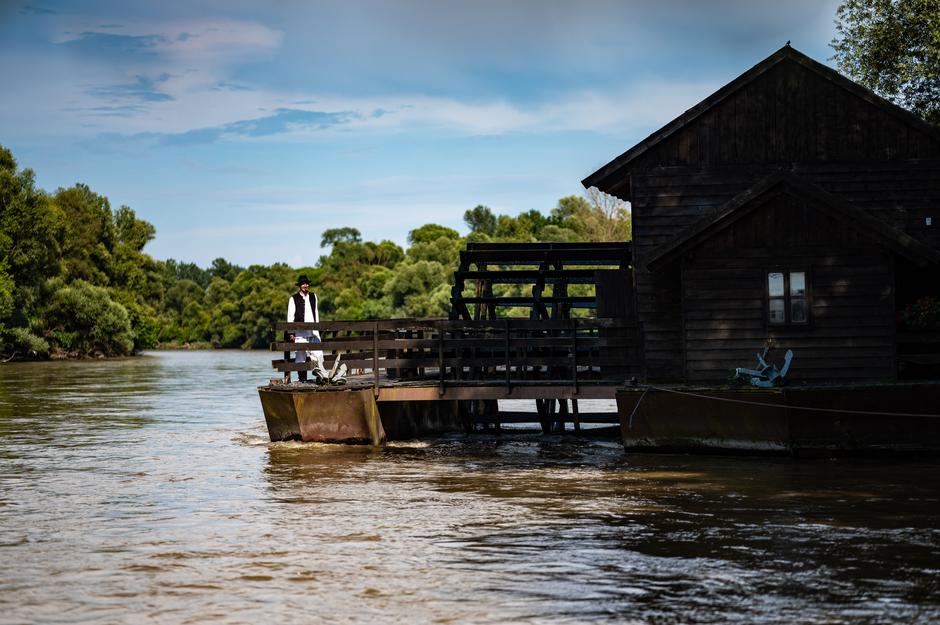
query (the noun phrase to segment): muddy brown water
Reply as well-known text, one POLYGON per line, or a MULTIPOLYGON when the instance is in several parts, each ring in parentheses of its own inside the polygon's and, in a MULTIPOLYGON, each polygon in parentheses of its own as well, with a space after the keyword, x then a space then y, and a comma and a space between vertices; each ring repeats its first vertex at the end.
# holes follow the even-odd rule
POLYGON ((256 390, 269 376, 270 353, 222 352, 161 352, 127 360, 6 365, 0 368, 0 623, 928 623, 940 620, 940 461, 806 460, 625 454, 617 443, 518 432, 503 436, 454 436, 392 444, 381 450, 326 445, 268 442, 256 390))

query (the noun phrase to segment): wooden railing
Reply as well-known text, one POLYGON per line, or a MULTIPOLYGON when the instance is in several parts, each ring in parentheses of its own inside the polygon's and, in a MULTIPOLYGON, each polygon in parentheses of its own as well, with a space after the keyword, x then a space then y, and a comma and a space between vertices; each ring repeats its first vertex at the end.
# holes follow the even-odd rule
POLYGON ((528 318, 560 320, 570 317, 573 309, 594 309, 595 316, 606 317, 632 316, 631 277, 632 247, 629 242, 585 243, 543 243, 469 243, 459 256, 459 265, 454 275, 451 297, 450 319, 477 320, 484 318, 494 322, 510 308, 528 309, 528 318), (498 296, 494 290, 496 285, 515 285, 515 294, 498 296), (568 293, 571 285, 585 285, 578 293, 568 293))
POLYGON ((272 343, 271 350, 285 353, 285 358, 271 362, 279 372, 311 370, 314 363, 294 363, 290 353, 299 350, 323 350, 327 369, 339 356, 352 373, 361 370, 370 374, 377 390, 382 372, 387 379, 400 381, 435 380, 442 392, 447 384, 563 385, 577 388, 580 384, 619 383, 641 371, 641 359, 638 327, 618 319, 599 319, 537 320, 506 318, 490 321, 473 321, 438 319, 409 319, 370 321, 335 321, 315 323, 277 322, 273 329, 286 333, 304 330, 318 330, 322 343, 297 343, 285 340, 272 343))

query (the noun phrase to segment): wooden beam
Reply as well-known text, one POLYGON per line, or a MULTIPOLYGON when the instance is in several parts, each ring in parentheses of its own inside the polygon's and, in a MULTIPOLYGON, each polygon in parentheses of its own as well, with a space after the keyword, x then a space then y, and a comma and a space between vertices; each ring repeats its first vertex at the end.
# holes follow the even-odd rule
POLYGON ((387 387, 380 387, 377 401, 416 401, 510 399, 570 399, 576 397, 580 399, 615 399, 616 390, 622 385, 594 386, 582 385, 576 394, 574 387, 561 385, 549 386, 514 386, 508 391, 504 385, 494 386, 447 386, 441 396, 436 384, 432 382, 430 386, 422 387, 405 386, 387 387))

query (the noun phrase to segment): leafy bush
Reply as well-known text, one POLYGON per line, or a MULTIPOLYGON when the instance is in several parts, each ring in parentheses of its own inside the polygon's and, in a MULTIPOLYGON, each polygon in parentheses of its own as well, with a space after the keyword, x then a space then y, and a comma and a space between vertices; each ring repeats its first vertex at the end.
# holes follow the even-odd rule
POLYGON ((36 358, 42 358, 47 356, 50 350, 50 346, 48 342, 41 338, 33 334, 24 328, 16 327, 6 330, 4 338, 5 349, 9 356, 15 354, 25 357, 36 358))
POLYGON ((48 337, 53 339, 56 346, 86 354, 98 352, 108 355, 126 355, 132 353, 134 348, 134 336, 129 315, 125 307, 112 300, 107 290, 79 280, 64 287, 59 279, 50 285, 53 290, 48 300, 48 304, 43 316, 48 337))

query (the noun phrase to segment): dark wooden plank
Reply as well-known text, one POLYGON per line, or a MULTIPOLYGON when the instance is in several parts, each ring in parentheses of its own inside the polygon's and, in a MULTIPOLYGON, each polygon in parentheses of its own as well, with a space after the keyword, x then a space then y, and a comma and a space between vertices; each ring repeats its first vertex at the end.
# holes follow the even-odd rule
POLYGON ((483 262, 493 264, 515 265, 522 264, 535 264, 543 262, 564 263, 579 265, 590 265, 629 264, 631 255, 628 249, 605 248, 599 249, 585 249, 567 249, 545 250, 515 249, 510 251, 494 250, 464 251, 460 252, 461 262, 472 263, 483 262))
POLYGON ((550 270, 528 269, 510 269, 508 270, 492 270, 458 271, 454 274, 456 278, 468 280, 487 279, 502 282, 516 279, 521 280, 532 281, 542 278, 546 280, 564 279, 572 281, 583 279, 593 280, 596 269, 570 269, 550 270))
POLYGON ((630 242, 469 242, 466 247, 466 251, 499 251, 522 250, 561 250, 584 249, 588 250, 603 249, 630 250, 630 242))
MULTIPOLYGON (((347 351, 370 351, 373 345, 372 337, 365 337, 357 340, 337 340, 327 339, 320 343, 275 342, 270 345, 271 351, 322 351, 326 352, 347 351)), ((522 336, 511 336, 511 345, 513 349, 535 350, 540 348, 557 347, 566 347, 571 345, 570 332, 568 336, 554 337, 522 336)), ((493 349, 502 348, 505 343, 505 338, 491 338, 469 337, 456 339, 445 335, 442 348, 446 351, 475 348, 486 348, 493 349)), ((376 343, 380 350, 407 350, 436 351, 440 343, 439 337, 425 339, 401 339, 391 340, 381 339, 376 343)), ((632 346, 638 343, 638 339, 629 337, 607 337, 578 335, 579 346, 585 350, 589 349, 632 346)))
MULTIPOLYGON (((282 331, 314 330, 339 332, 346 331, 370 332, 377 322, 380 331, 409 330, 421 330, 433 332, 442 327, 447 331, 479 331, 490 329, 502 332, 505 327, 505 319, 492 321, 484 320, 463 320, 430 319, 424 320, 342 321, 329 321, 313 323, 276 322, 273 330, 282 331)), ((509 321, 511 330, 545 330, 549 331, 570 329, 574 324, 578 329, 627 327, 635 327, 635 324, 619 319, 607 318, 577 318, 565 320, 534 320, 522 318, 511 318, 509 321)))
MULTIPOLYGON (((379 369, 425 368, 436 369, 439 365, 439 357, 435 354, 429 353, 425 357, 407 358, 378 358, 379 369)), ((504 355, 471 358, 453 357, 444 356, 444 367, 485 368, 497 368, 504 373, 506 360, 504 355)), ((539 367, 564 367, 569 370, 573 360, 566 356, 548 356, 530 357, 512 356, 511 363, 513 369, 539 367)), ((627 367, 637 364, 639 352, 624 351, 617 357, 584 357, 584 367, 627 367)), ((315 366, 313 362, 295 363, 291 361, 273 360, 272 367, 280 371, 312 370, 315 366)), ((350 358, 342 357, 342 361, 350 368, 356 369, 361 368, 372 369, 373 362, 372 358, 350 358)), ((325 366, 329 369, 336 357, 325 356, 325 366)), ((572 379, 568 376, 564 378, 568 384, 572 379)))
POLYGON ((552 296, 535 297, 531 296, 504 296, 500 297, 462 297, 459 301, 468 304, 490 304, 498 306, 528 306, 539 302, 550 305, 555 304, 566 304, 574 307, 583 308, 594 308, 596 305, 596 299, 592 296, 568 296, 564 297, 552 296))

